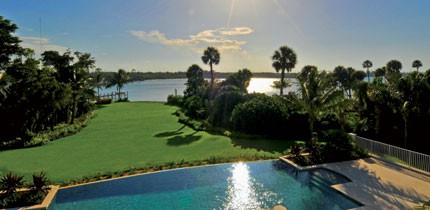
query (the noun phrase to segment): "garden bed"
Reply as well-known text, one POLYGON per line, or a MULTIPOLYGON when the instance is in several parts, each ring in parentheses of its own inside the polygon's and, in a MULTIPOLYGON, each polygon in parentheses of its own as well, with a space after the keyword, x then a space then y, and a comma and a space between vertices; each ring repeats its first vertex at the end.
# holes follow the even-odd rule
MULTIPOLYGON (((31 203, 26 201, 24 202, 23 203, 24 206, 18 206, 19 204, 14 205, 10 206, 6 206, 6 208, 28 209, 37 210, 43 210, 48 209, 49 206, 55 197, 56 194, 59 188, 59 186, 55 185, 50 185, 46 195, 44 195, 42 202, 38 203, 31 203)), ((29 189, 21 189, 17 191, 16 194, 23 195, 27 194, 29 193, 29 189)), ((2 195, 1 193, 0 196, 2 195)))

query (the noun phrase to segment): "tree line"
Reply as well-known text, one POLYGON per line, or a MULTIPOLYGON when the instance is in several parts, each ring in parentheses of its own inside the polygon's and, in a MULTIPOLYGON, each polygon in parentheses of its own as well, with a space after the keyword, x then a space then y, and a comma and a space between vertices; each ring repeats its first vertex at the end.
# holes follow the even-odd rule
POLYGON ((309 139, 316 134, 321 136, 326 130, 336 129, 345 132, 354 132, 362 136, 422 152, 428 153, 424 146, 428 143, 420 136, 425 136, 425 131, 430 121, 430 70, 419 72, 422 62, 418 60, 414 61, 411 66, 417 71, 407 74, 401 74, 402 64, 399 60, 391 60, 384 66, 375 70, 375 79, 370 80, 372 64, 371 60, 366 60, 361 64, 367 71, 357 70, 351 67, 337 66, 331 71, 322 71, 312 65, 307 65, 302 68, 296 77, 299 82, 299 91, 284 93, 283 89, 289 87, 285 74, 290 72, 296 66, 297 56, 293 49, 287 46, 282 46, 272 55, 272 66, 280 75, 280 80, 273 85, 280 89, 279 95, 270 96, 256 93, 247 93, 246 89, 253 74, 250 70, 244 69, 232 74, 222 81, 216 81, 212 66, 219 63, 221 57, 216 48, 209 47, 203 52, 202 60, 204 64, 208 64, 211 70, 211 80, 208 82, 203 79, 203 69, 196 64, 191 65, 187 71, 187 80, 184 96, 168 96, 168 103, 178 105, 184 114, 202 123, 198 129, 233 131, 239 133, 286 139, 309 139))

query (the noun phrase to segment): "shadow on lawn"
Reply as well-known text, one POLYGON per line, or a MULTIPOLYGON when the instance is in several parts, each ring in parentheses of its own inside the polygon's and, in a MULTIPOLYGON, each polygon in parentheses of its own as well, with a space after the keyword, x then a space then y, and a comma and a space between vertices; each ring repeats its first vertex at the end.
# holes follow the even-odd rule
POLYGON ((187 145, 192 143, 201 139, 203 137, 200 135, 194 135, 199 131, 196 131, 192 133, 187 135, 177 135, 167 139, 167 145, 172 146, 178 146, 187 145))
POLYGON ((183 126, 177 130, 175 131, 168 131, 160 133, 159 133, 153 136, 156 137, 160 138, 174 136, 182 134, 183 132, 180 131, 185 128, 185 125, 183 126))

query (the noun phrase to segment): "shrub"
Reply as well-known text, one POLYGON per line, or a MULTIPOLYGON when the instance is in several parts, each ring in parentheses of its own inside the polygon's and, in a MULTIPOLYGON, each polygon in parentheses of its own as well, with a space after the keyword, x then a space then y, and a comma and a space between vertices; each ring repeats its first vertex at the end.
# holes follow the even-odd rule
POLYGON ((359 149, 353 142, 351 137, 347 133, 340 130, 329 130, 322 133, 322 140, 327 142, 322 152, 323 153, 323 157, 326 162, 333 162, 342 161, 360 158, 361 157, 365 157, 366 155, 364 151, 359 149))
POLYGON ((201 97, 195 96, 194 96, 187 98, 184 102, 183 109, 186 115, 196 119, 203 119, 205 116, 206 115, 205 110, 205 105, 204 101, 201 97))
POLYGON ((97 100, 96 104, 98 105, 107 104, 111 104, 112 102, 112 98, 101 98, 97 100))
POLYGON ((168 95, 167 99, 167 103, 165 104, 169 105, 181 107, 183 104, 183 97, 179 95, 168 95))
POLYGON ((210 122, 212 126, 217 127, 221 127, 226 128, 230 127, 231 121, 231 116, 233 111, 236 106, 244 101, 244 97, 242 93, 237 91, 226 91, 228 92, 223 92, 216 97, 210 110, 209 122, 210 122))
POLYGON ((0 190, 3 192, 6 197, 11 196, 18 190, 16 189, 23 187, 24 183, 23 178, 23 176, 16 175, 11 172, 9 172, 9 173, 0 179, 0 190))
POLYGON ((235 130, 241 132, 251 134, 263 135, 278 136, 282 136, 286 128, 287 121, 288 117, 287 108, 284 104, 274 98, 267 96, 257 97, 236 106, 232 113, 232 125, 235 130))
POLYGON ((309 153, 309 160, 310 164, 319 164, 323 162, 322 154, 320 145, 318 142, 318 141, 317 137, 313 137, 312 139, 306 142, 306 149, 309 153))
POLYGON ((39 172, 41 173, 35 173, 32 175, 33 181, 33 182, 30 187, 31 192, 34 194, 42 193, 45 194, 48 192, 50 188, 48 187, 49 181, 47 178, 45 173, 43 172, 39 172))

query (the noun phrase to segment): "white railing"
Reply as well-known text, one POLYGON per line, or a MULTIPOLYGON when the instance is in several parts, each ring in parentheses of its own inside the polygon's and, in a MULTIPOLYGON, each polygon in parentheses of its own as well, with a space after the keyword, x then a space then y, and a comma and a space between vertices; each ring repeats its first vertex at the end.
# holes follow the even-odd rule
POLYGON ((376 141, 369 139, 357 136, 354 134, 350 134, 356 141, 357 145, 368 150, 369 152, 377 155, 383 157, 390 156, 402 161, 406 164, 415 168, 430 172, 430 155, 428 155, 409 150, 376 141))

